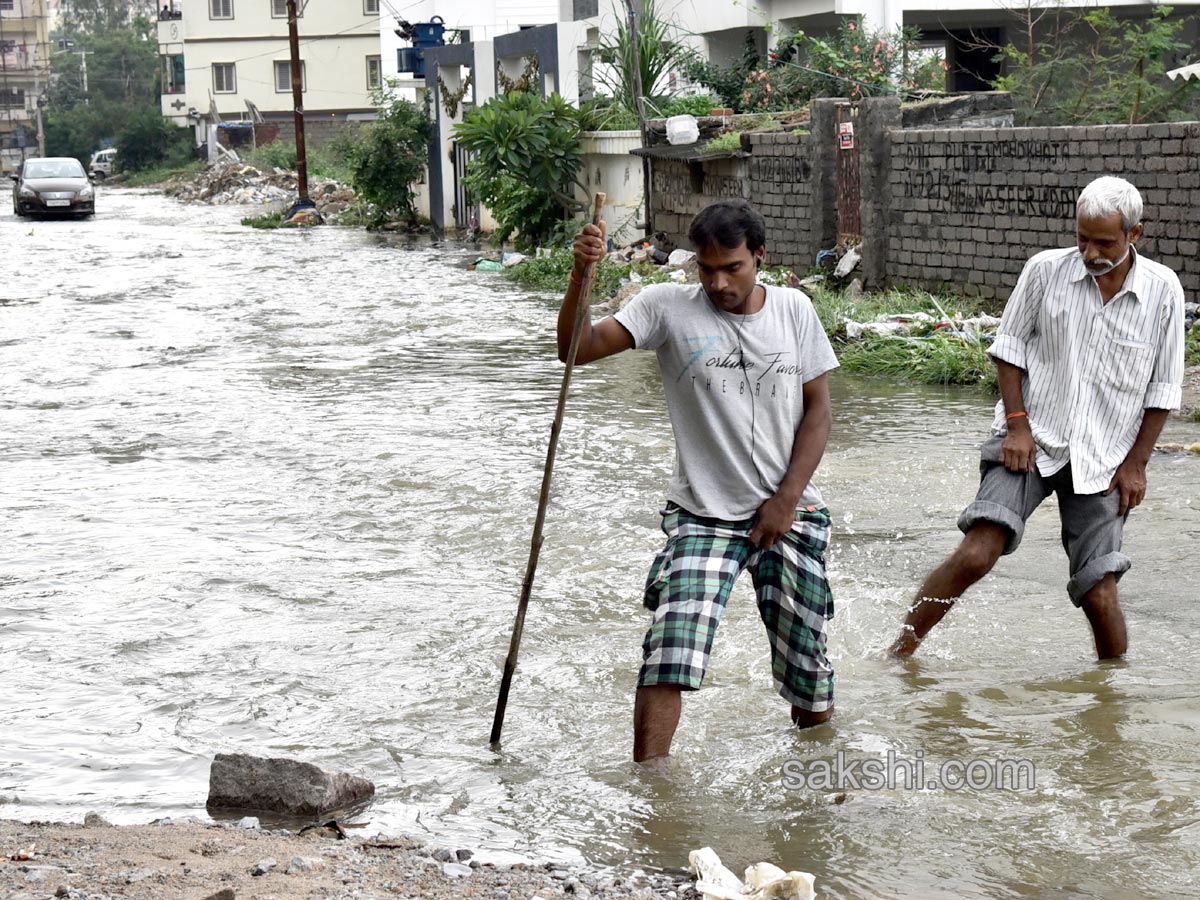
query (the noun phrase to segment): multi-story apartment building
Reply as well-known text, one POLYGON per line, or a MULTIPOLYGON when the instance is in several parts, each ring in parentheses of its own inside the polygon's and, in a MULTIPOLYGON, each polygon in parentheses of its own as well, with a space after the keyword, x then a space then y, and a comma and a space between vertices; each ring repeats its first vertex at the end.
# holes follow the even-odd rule
MULTIPOLYGON (((290 137, 293 118, 286 0, 187 0, 182 10, 176 0, 159 13, 158 35, 162 68, 162 114, 179 125, 197 125, 201 136, 215 116, 222 121, 250 119, 251 104, 269 124, 278 125, 281 137, 290 137)), ((299 0, 298 24, 306 132, 313 143, 320 143, 347 121, 373 116, 370 92, 382 79, 379 37, 379 0, 299 0)))
POLYGON ((39 155, 42 138, 41 108, 44 104, 49 78, 49 26, 45 0, 0 0, 0 171, 14 171, 26 157, 39 155))

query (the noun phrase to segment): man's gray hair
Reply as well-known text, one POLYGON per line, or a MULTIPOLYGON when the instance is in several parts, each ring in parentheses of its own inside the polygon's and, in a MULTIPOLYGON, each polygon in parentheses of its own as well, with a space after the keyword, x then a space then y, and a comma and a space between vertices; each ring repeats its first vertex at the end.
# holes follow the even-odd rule
POLYGON ((1134 185, 1122 178, 1111 176, 1104 176, 1091 181, 1081 192, 1077 200, 1077 219, 1105 218, 1120 213, 1123 230, 1126 234, 1141 221, 1143 209, 1143 200, 1138 190, 1134 185))

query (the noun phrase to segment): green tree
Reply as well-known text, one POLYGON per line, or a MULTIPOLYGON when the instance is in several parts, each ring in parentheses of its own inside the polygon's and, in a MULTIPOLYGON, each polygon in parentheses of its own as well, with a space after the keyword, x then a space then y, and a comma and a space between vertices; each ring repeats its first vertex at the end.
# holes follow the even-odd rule
POLYGON ((162 117, 158 109, 142 107, 132 113, 121 130, 116 143, 118 153, 117 157, 123 170, 137 171, 164 162, 182 164, 191 156, 191 130, 175 126, 162 117))
POLYGON ((1119 19, 1107 8, 1080 10, 1054 10, 1054 18, 1044 25, 1053 29, 1054 41, 1034 40, 1034 31, 1049 13, 1030 9, 1015 11, 1025 24, 1020 44, 1013 42, 995 47, 997 58, 1005 64, 1006 73, 994 83, 995 88, 1012 92, 1019 125, 1129 124, 1177 120, 1195 115, 1193 105, 1200 93, 1200 83, 1182 80, 1172 84, 1165 76, 1171 57, 1188 49, 1181 36, 1189 20, 1174 17, 1171 6, 1158 6, 1145 20, 1119 19))
POLYGON ((805 106, 814 97, 833 96, 856 98, 887 93, 909 94, 945 90, 946 64, 940 52, 920 49, 920 31, 909 26, 890 31, 868 28, 861 16, 846 17, 827 33, 818 36, 800 30, 782 34, 766 60, 759 57, 753 43, 749 41, 741 59, 728 69, 706 64, 693 67, 693 77, 720 94, 727 104, 740 112, 777 111, 805 106))
POLYGON ((455 141, 478 156, 469 165, 466 183, 468 190, 491 210, 499 226, 498 238, 503 242, 516 233, 519 246, 530 247, 549 240, 562 221, 587 209, 574 195, 581 163, 580 141, 581 113, 555 93, 546 100, 533 92, 515 92, 493 98, 467 114, 464 121, 455 128, 455 141))
MULTIPOLYGON (((66 29, 75 45, 74 51, 58 51, 51 56, 52 86, 49 92, 46 119, 47 153, 77 157, 86 164, 92 152, 108 140, 120 144, 123 132, 137 123, 136 133, 152 141, 151 150, 167 146, 158 141, 159 132, 147 127, 148 116, 159 116, 157 41, 153 22, 145 16, 129 17, 130 4, 96 3, 90 7, 70 6, 66 11, 66 29), (80 53, 87 52, 87 89, 85 93, 80 53)), ((161 162, 139 149, 128 157, 122 152, 117 161, 124 167, 133 168, 132 159, 161 162)), ((167 140, 172 148, 177 143, 167 140)))
POLYGON ((428 143, 431 133, 431 124, 427 111, 411 102, 391 95, 394 82, 372 92, 372 99, 377 111, 377 118, 356 138, 343 138, 336 143, 333 150, 344 159, 350 170, 356 192, 376 207, 379 223, 393 214, 399 214, 412 224, 416 219, 414 184, 420 181, 424 168, 428 143))

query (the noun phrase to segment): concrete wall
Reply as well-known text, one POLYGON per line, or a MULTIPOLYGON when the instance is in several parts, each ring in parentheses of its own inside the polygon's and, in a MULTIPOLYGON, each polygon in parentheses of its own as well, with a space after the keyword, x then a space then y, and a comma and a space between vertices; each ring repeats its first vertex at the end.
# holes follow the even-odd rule
POLYGON ((587 196, 577 190, 577 194, 586 201, 597 191, 603 191, 607 194, 603 215, 609 235, 617 246, 628 244, 642 235, 644 231, 636 226, 644 220, 642 164, 638 157, 631 155, 630 151, 641 146, 640 131, 588 132, 582 133, 582 166, 579 174, 587 189, 587 196))
MULTIPOLYGON (((1008 297, 1027 258, 1041 250, 1074 245, 1074 204, 1080 188, 1104 173, 1126 177, 1142 191, 1145 233, 1138 249, 1177 272, 1190 298, 1200 292, 1200 123, 1050 128, 901 129, 901 111, 895 98, 874 98, 860 104, 855 133, 861 160, 862 274, 870 286, 905 283, 993 298, 1008 297)), ((748 135, 743 142, 749 158, 701 161, 655 160, 652 192, 656 228, 682 246, 692 216, 719 198, 742 197, 753 203, 767 219, 769 261, 804 271, 814 264, 817 251, 833 247, 837 240, 834 101, 817 101, 812 107, 811 132, 748 135)))
POLYGON ((1145 201, 1145 236, 1138 246, 1146 255, 1176 270, 1190 298, 1200 291, 1200 123, 1154 125, 1040 128, 967 131, 893 131, 889 170, 890 198, 887 272, 891 280, 935 287, 946 283, 963 292, 990 297, 1008 297, 1027 257, 1040 250, 1074 244, 1074 202, 1079 190, 1092 179, 1105 174, 1125 177, 1139 188, 1145 201))

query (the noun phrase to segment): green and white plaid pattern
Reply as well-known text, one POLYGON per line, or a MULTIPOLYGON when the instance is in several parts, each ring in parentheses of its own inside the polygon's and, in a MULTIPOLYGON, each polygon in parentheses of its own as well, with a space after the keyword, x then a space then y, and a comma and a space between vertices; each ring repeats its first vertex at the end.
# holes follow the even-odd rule
POLYGON ((827 510, 800 510, 792 529, 768 551, 762 551, 748 540, 753 519, 730 522, 696 516, 672 506, 664 515, 663 528, 668 540, 653 562, 646 583, 644 605, 655 614, 643 645, 644 660, 638 686, 669 684, 692 690, 700 688, 710 656, 713 639, 734 582, 744 568, 751 571, 759 611, 771 641, 773 675, 780 695, 791 704, 816 713, 832 707, 834 672, 826 656, 826 620, 833 617, 834 605, 825 572, 824 552, 829 543, 831 520, 827 510))

